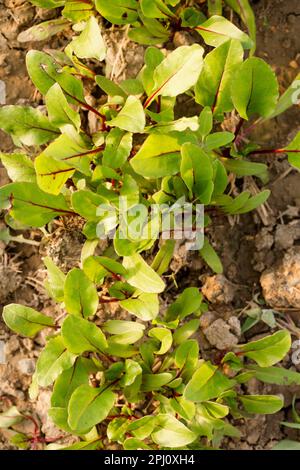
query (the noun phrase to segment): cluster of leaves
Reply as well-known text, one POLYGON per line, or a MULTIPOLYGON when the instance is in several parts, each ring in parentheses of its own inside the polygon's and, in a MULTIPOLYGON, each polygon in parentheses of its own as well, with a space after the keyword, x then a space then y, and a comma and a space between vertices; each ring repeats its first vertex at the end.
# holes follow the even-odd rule
MULTIPOLYGON (((30 0, 33 5, 44 8, 62 8, 61 17, 56 19, 44 22, 21 33, 18 39, 22 42, 40 40, 44 40, 67 28, 73 23, 85 22, 92 17, 100 16, 107 22, 118 26, 126 25, 131 26, 128 34, 131 40, 141 44, 150 45, 162 44, 172 39, 176 31, 186 30, 198 32, 206 41, 215 41, 211 33, 221 31, 227 28, 236 30, 222 15, 223 7, 222 0, 207 0, 207 4, 204 12, 197 2, 183 2, 179 0, 112 0, 108 1, 102 0, 30 0)), ((247 27, 252 41, 252 52, 255 51, 256 28, 254 15, 248 0, 225 0, 225 4, 233 10, 247 27)))
MULTIPOLYGON (((106 439, 119 444, 125 449, 205 448, 204 438, 217 447, 224 435, 238 437, 240 432, 225 419, 230 415, 235 418, 250 417, 255 413, 262 414, 276 413, 283 405, 282 397, 270 395, 245 395, 238 392, 240 385, 255 377, 264 382, 287 385, 300 383, 300 374, 273 365, 282 359, 290 349, 290 334, 286 331, 280 331, 256 341, 241 345, 226 354, 215 364, 200 358, 198 341, 194 338, 199 327, 199 315, 203 309, 201 294, 196 288, 187 288, 168 309, 163 319, 153 310, 149 311, 152 296, 162 288, 157 273, 140 258, 141 264, 132 278, 127 259, 123 265, 104 257, 90 257, 82 270, 75 268, 65 276, 49 259, 45 259, 49 277, 48 290, 58 301, 63 302, 68 313, 60 328, 53 319, 28 307, 12 304, 5 307, 3 317, 8 326, 16 332, 31 338, 44 328, 53 328, 53 334, 49 335, 47 345, 39 357, 31 388, 31 397, 36 395, 38 386, 46 387, 54 383, 49 414, 58 428, 83 438, 81 442, 70 447, 70 449, 102 449, 106 439), (119 274, 127 280, 128 289, 144 288, 146 279, 149 292, 137 295, 136 299, 121 301, 122 306, 140 319, 153 318, 151 326, 146 328, 145 323, 138 320, 126 321, 122 320, 90 321, 97 310, 99 300, 95 283, 90 279, 101 276, 102 280, 119 274), (148 304, 142 305, 143 300, 147 300, 148 304)), ((0 425, 11 428, 20 421, 20 415, 10 409, 0 417, 0 425)), ((24 437, 17 434, 13 437, 16 444, 21 438, 24 445, 24 437)))
MULTIPOLYGON (((253 57, 244 59, 245 51, 253 47, 253 41, 225 18, 213 16, 200 31, 205 43, 214 47, 205 57, 202 45, 181 46, 165 56, 160 49, 152 46, 145 51, 145 64, 137 78, 115 83, 87 68, 85 59, 104 60, 106 47, 97 20, 88 12, 78 34, 63 52, 30 51, 27 56, 28 73, 36 87, 45 98, 46 110, 24 106, 3 106, 0 110, 0 127, 11 135, 19 151, 12 154, 0 154, 0 158, 13 182, 0 189, 0 209, 4 210, 7 225, 14 229, 45 226, 55 218, 80 216, 85 222, 83 233, 86 237, 79 268, 75 268, 65 275, 49 258, 45 259, 48 275, 46 286, 49 293, 61 306, 65 314, 63 324, 28 307, 12 304, 4 308, 3 318, 10 328, 21 335, 33 337, 43 328, 50 328, 47 344, 39 358, 31 389, 32 396, 36 395, 38 386, 46 387, 54 383, 50 415, 57 426, 84 439, 72 448, 100 448, 106 437, 127 449, 203 448, 203 436, 216 447, 224 435, 237 436, 238 432, 226 417, 247 417, 254 413, 274 413, 282 407, 282 399, 277 396, 247 396, 239 393, 239 385, 254 377, 266 382, 281 384, 299 383, 299 374, 273 366, 290 350, 290 334, 284 330, 257 341, 238 346, 214 363, 201 358, 197 337, 199 317, 205 308, 197 288, 186 288, 165 312, 159 313, 159 296, 165 289, 164 276, 174 251, 174 240, 164 241, 158 251, 156 241, 163 231, 160 218, 152 220, 150 238, 148 212, 138 218, 140 229, 137 237, 122 228, 111 214, 118 213, 119 219, 133 221, 136 216, 136 207, 140 202, 148 209, 154 202, 170 207, 179 199, 205 204, 204 226, 210 223, 209 209, 216 208, 226 214, 241 214, 253 210, 267 199, 270 191, 264 190, 253 196, 246 190, 233 198, 227 187, 232 173, 238 178, 249 175, 256 176, 264 183, 267 179, 267 166, 249 160, 250 154, 265 152, 239 138, 242 124, 253 118, 263 120, 274 117, 292 105, 292 88, 279 98, 277 80, 271 68, 263 60, 253 57), (116 301, 128 314, 129 320, 101 320, 97 315, 98 305, 116 301), (191 117, 175 116, 177 97, 182 94, 199 104, 199 113, 191 117), (86 101, 84 84, 92 82, 107 98, 105 103, 96 108, 86 101), (235 110, 240 120, 235 132, 215 130, 227 114, 235 110), (100 234, 109 234, 114 230, 113 244, 101 257, 96 254, 100 234), (140 254, 150 248, 155 255, 151 267, 140 254), (91 114, 96 117, 96 126, 86 126, 91 114), (124 208, 119 201, 127 197, 127 204, 124 208), (99 212, 99 205, 105 205, 106 211, 99 212)), ((212 268, 221 272, 220 261, 206 237, 200 253, 212 268)), ((300 134, 289 145, 275 152, 288 154, 291 164, 299 167, 298 155, 300 134)), ((63 6, 76 9, 82 2, 62 2, 46 1, 43 6, 63 6)), ((120 9, 135 2, 119 0, 120 9)), ((163 2, 139 2, 152 5, 160 6, 163 2)))

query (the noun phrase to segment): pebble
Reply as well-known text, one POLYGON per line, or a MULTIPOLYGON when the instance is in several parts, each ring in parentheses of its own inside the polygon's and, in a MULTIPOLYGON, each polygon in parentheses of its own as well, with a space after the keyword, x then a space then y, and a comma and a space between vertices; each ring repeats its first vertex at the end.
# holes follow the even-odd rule
POLYGON ((35 369, 35 360, 33 359, 28 359, 27 358, 19 360, 17 367, 21 374, 27 375, 31 375, 34 373, 35 369))

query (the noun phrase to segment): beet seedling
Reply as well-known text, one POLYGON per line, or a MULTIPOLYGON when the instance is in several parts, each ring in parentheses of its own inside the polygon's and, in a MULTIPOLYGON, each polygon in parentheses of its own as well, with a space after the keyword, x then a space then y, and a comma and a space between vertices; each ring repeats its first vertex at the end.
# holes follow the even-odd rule
MULTIPOLYGON (((79 218, 84 220, 83 234, 86 238, 79 266, 64 274, 49 257, 45 259, 48 276, 45 286, 49 294, 61 307, 62 315, 54 319, 23 305, 9 304, 3 310, 4 321, 14 331, 24 336, 33 337, 46 327, 49 333, 47 343, 38 360, 30 395, 36 396, 38 387, 54 386, 49 414, 59 428, 83 440, 70 448, 99 448, 109 440, 129 449, 203 448, 207 445, 218 446, 223 436, 239 436, 232 419, 259 413, 276 413, 283 405, 282 398, 271 395, 241 395, 239 385, 255 377, 267 383, 286 384, 299 383, 299 374, 273 365, 283 359, 290 349, 291 340, 288 331, 278 331, 260 340, 237 346, 216 364, 201 357, 197 337, 199 317, 206 307, 198 290, 192 287, 186 288, 164 312, 159 305, 159 296, 165 289, 165 276, 176 244, 172 238, 164 240, 165 220, 171 209, 189 206, 188 228, 200 244, 197 249, 212 268, 219 272, 223 269, 216 253, 203 233, 213 221, 210 211, 216 209, 224 214, 242 214, 253 210, 268 199, 269 191, 265 189, 255 195, 243 190, 234 198, 228 188, 229 177, 255 176, 264 184, 268 176, 266 164, 252 162, 249 155, 267 151, 245 142, 246 121, 273 118, 293 104, 291 88, 279 99, 277 79, 271 68, 262 60, 254 57, 244 59, 245 51, 254 45, 249 37, 224 18, 213 17, 197 27, 205 42, 215 48, 205 56, 202 45, 181 46, 165 56, 157 47, 149 47, 145 54, 145 65, 136 78, 116 83, 88 69, 84 59, 104 60, 106 46, 97 22, 88 9, 83 28, 62 53, 30 51, 27 56, 28 73, 36 87, 45 98, 46 111, 26 106, 3 106, 0 110, 0 127, 12 136, 18 152, 0 156, 13 182, 0 188, 0 207, 10 228, 44 227, 55 218, 79 218), (127 320, 114 319, 104 320, 97 315, 100 304, 116 303, 129 314, 127 320), (177 96, 185 94, 200 106, 194 116, 177 115, 177 96), (98 94, 106 97, 101 106, 86 100, 85 84, 92 80, 98 94), (113 246, 100 255, 95 249, 103 235, 113 239, 113 246), (238 123, 233 133, 224 129, 224 116, 234 112, 238 123), (198 226, 198 204, 204 208, 203 218, 198 226), (150 212, 155 204, 163 209, 158 213, 150 212), (149 253, 155 255, 153 262, 149 264, 149 253)), ((299 168, 299 133, 288 146, 275 152, 287 154, 291 164, 299 168)), ((175 217, 170 217, 169 231, 176 234, 175 217)), ((140 2, 157 8, 165 2, 140 2)), ((46 6, 57 6, 56 2, 48 1, 46 6)), ((75 2, 67 2, 65 8, 70 8, 75 2)), ((176 6, 177 1, 164 4, 176 6)))
MULTIPOLYGON (((223 9, 221 0, 208 0, 204 7, 197 5, 189 6, 179 0, 109 0, 79 0, 75 2, 71 0, 29 0, 33 5, 47 9, 62 7, 61 17, 43 22, 20 33, 18 38, 20 42, 44 40, 68 28, 74 23, 79 27, 78 23, 85 22, 94 17, 101 17, 103 21, 119 26, 127 25, 131 26, 129 32, 130 39, 140 44, 149 45, 163 44, 172 39, 177 31, 194 31, 200 34, 208 44, 212 40, 215 47, 222 39, 223 30, 233 38, 247 38, 236 27, 222 16, 223 9), (217 32, 219 39, 214 39, 217 32)), ((247 39, 247 43, 253 53, 255 49, 256 28, 254 15, 248 0, 225 0, 225 5, 233 10, 241 19, 248 29, 251 40, 247 39)))

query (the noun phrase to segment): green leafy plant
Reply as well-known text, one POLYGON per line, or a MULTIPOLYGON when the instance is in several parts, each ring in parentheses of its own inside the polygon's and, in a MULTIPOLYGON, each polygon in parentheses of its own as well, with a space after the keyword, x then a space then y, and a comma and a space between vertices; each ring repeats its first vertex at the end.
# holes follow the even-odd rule
POLYGON ((223 8, 221 0, 208 0, 204 8, 195 3, 191 2, 192 6, 188 6, 186 2, 178 0, 112 0, 108 2, 104 0, 30 0, 33 5, 44 8, 62 8, 61 16, 56 19, 44 22, 20 33, 18 38, 20 42, 44 40, 69 27, 73 23, 85 22, 96 16, 102 17, 103 21, 119 26, 127 25, 131 26, 129 32, 130 39, 141 44, 150 45, 162 44, 172 39, 176 32, 185 30, 198 32, 208 44, 215 46, 225 41, 224 34, 228 37, 242 39, 254 53, 256 33, 255 18, 248 0, 225 0, 225 6, 229 7, 237 14, 248 29, 251 41, 231 23, 222 16, 223 8))
MULTIPOLYGON (((22 335, 32 337, 46 327, 49 333, 46 346, 39 357, 30 394, 36 396, 38 387, 54 386, 49 415, 59 428, 80 438, 71 448, 90 449, 102 448, 107 439, 127 449, 153 449, 218 447, 224 435, 239 436, 231 418, 248 417, 255 413, 276 413, 284 404, 279 396, 241 395, 239 385, 254 377, 269 383, 299 382, 299 374, 274 366, 289 352, 291 340, 288 331, 280 331, 254 342, 237 346, 217 360, 204 360, 199 352, 197 336, 199 317, 206 307, 198 290, 192 287, 186 288, 166 310, 160 309, 159 296, 165 289, 166 273, 175 248, 175 240, 165 238, 164 218, 179 201, 188 201, 192 209, 189 220, 189 230, 195 234, 199 252, 209 265, 219 273, 222 269, 219 258, 203 232, 213 220, 212 211, 235 215, 251 211, 267 200, 270 191, 266 190, 253 194, 246 190, 233 197, 228 187, 230 177, 255 176, 264 184, 267 180, 267 165, 251 161, 251 155, 264 153, 287 154, 291 164, 299 168, 299 133, 285 149, 262 149, 245 141, 246 121, 272 118, 293 104, 292 94, 288 91, 279 99, 277 80, 272 70, 263 60, 251 57, 244 60, 244 50, 254 46, 251 39, 224 18, 212 17, 198 28, 205 42, 215 48, 205 56, 202 45, 181 46, 165 56, 159 48, 149 47, 145 54, 145 64, 137 78, 116 83, 103 76, 94 74, 82 60, 104 60, 106 47, 98 23, 90 13, 94 6, 86 3, 86 17, 76 16, 78 2, 46 2, 42 4, 48 7, 64 5, 73 21, 84 20, 83 28, 61 54, 30 51, 27 56, 28 73, 36 87, 45 98, 46 112, 24 106, 3 106, 0 110, 0 127, 11 135, 18 149, 17 153, 0 155, 13 183, 0 187, 0 207, 4 212, 7 225, 13 229, 45 226, 55 218, 76 219, 84 224, 83 233, 86 238, 79 266, 64 274, 49 257, 45 259, 48 277, 45 287, 52 298, 61 306, 63 318, 53 319, 28 307, 12 304, 4 307, 3 318, 9 328, 22 335), (116 302, 128 315, 128 319, 103 319, 97 314, 101 305, 116 302), (182 94, 196 102, 200 109, 193 117, 176 112, 177 97, 182 94), (100 106, 90 104, 85 97, 85 84, 91 81, 107 100, 100 106), (234 111, 238 123, 233 133, 224 129, 224 116, 234 111), (113 245, 99 255, 96 250, 100 237, 112 235, 113 245), (204 215, 199 228, 197 217, 197 204, 204 206, 204 215), (162 213, 149 216, 152 204, 162 205, 162 213), (89 125, 90 116, 95 116, 96 124, 89 125), (136 211, 142 205, 146 210, 136 211)), ((128 11, 124 21, 138 21, 130 1, 117 3, 122 6, 108 12, 114 22, 122 17, 125 3, 128 11)), ((156 14, 166 15, 162 2, 140 2, 156 14)), ((175 220, 171 218, 171 234, 176 232, 175 220)), ((24 435, 14 439, 24 444, 24 435)), ((179 2, 167 2, 173 8, 179 2)), ((9 428, 16 424, 8 419, 9 428)), ((98 10, 103 3, 95 2, 98 10)))

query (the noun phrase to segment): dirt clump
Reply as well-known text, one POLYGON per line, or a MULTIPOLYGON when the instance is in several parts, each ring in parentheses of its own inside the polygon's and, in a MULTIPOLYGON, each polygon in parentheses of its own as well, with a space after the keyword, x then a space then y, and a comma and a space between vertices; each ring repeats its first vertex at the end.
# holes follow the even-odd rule
POLYGON ((237 345, 239 341, 239 337, 241 334, 240 325, 239 321, 237 317, 231 316, 227 322, 220 318, 214 321, 206 328, 204 328, 204 334, 209 343, 214 347, 220 350, 225 350, 230 349, 237 345))
POLYGON ((205 282, 202 288, 202 292, 203 294, 209 302, 213 303, 228 304, 232 302, 234 298, 235 294, 236 288, 225 276, 221 274, 216 275, 207 277, 205 282))
POLYGON ((269 269, 263 272, 260 279, 264 297, 267 303, 274 308, 290 308, 288 307, 300 308, 300 248, 296 246, 285 253, 283 259, 276 263, 269 269))

